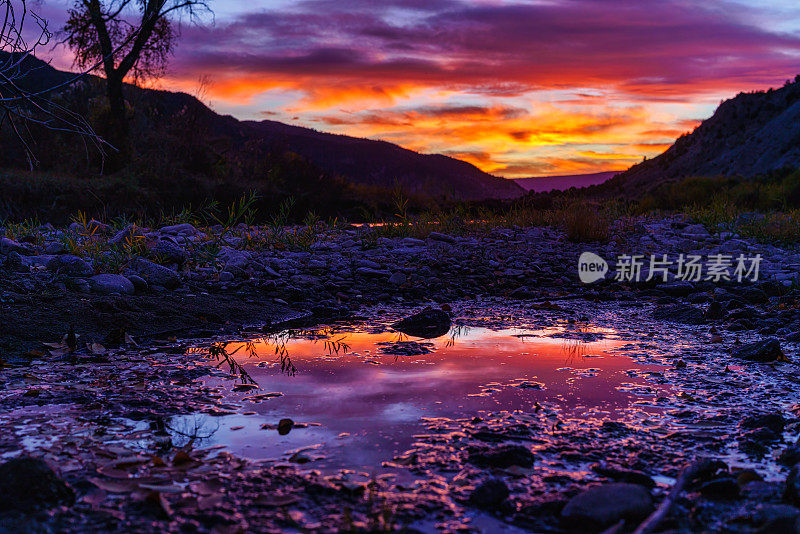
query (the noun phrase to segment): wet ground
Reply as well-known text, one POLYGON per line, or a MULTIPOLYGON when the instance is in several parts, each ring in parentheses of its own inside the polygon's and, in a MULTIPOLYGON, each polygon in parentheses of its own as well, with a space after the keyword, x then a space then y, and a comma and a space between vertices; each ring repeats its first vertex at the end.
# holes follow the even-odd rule
POLYGON ((632 482, 648 487, 658 502, 688 464, 701 457, 725 460, 731 475, 763 482, 762 494, 735 501, 683 504, 663 528, 756 531, 779 513, 772 510, 754 518, 753 506, 779 506, 786 471, 777 458, 800 429, 794 410, 800 388, 796 342, 782 346, 789 360, 756 365, 731 358, 732 351, 755 335, 651 319, 652 305, 634 300, 606 304, 572 299, 539 303, 492 298, 451 304, 454 326, 445 336, 423 340, 395 332, 389 325, 413 309, 376 307, 365 309, 354 320, 264 335, 244 330, 236 336, 189 343, 169 338, 64 360, 62 347, 50 347, 57 363, 4 372, 1 456, 7 460, 24 452, 51 460, 77 490, 77 504, 48 516, 64 529, 210 530, 219 527, 263 530, 412 528, 420 531, 515 528, 536 531, 562 531, 564 504, 595 483, 632 482), (782 423, 769 436, 753 417, 779 415, 782 423), (487 494, 480 489, 490 480, 501 486, 487 494))

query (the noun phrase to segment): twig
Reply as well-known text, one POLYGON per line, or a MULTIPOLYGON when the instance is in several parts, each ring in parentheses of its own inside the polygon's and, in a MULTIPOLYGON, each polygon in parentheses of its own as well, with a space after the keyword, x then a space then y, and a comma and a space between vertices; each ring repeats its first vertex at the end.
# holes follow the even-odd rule
POLYGON ((658 526, 669 514, 672 508, 687 484, 691 482, 701 474, 707 472, 714 471, 725 465, 716 460, 703 459, 694 462, 684 469, 670 491, 670 492, 655 511, 634 531, 634 534, 647 534, 655 531, 658 526))

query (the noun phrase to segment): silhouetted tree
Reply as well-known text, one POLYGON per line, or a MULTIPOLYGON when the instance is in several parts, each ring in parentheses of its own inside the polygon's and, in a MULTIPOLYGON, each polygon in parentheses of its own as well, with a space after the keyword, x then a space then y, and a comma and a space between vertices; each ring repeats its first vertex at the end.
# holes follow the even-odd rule
POLYGON ((176 33, 173 24, 179 17, 187 17, 194 23, 204 14, 212 14, 207 2, 196 0, 75 0, 64 29, 67 43, 74 51, 76 64, 83 68, 102 69, 106 79, 106 92, 108 100, 110 134, 119 151, 117 161, 125 160, 128 137, 128 127, 123 89, 123 83, 127 76, 135 81, 163 75, 169 56, 173 50, 176 33))

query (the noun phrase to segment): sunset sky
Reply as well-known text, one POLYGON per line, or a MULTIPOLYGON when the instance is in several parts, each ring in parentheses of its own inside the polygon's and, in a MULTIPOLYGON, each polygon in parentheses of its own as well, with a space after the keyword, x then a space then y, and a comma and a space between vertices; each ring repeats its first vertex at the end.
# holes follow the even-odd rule
MULTIPOLYGON (((418 151, 451 155, 468 161, 489 172, 506 177, 573 174, 622 169, 663 151, 674 139, 711 114, 720 101, 742 91, 776 87, 800 73, 800 7, 796 1, 564 0, 523 1, 489 0, 228 0, 209 3, 217 16, 202 26, 184 26, 166 78, 155 83, 160 88, 197 93, 201 76, 211 80, 201 98, 218 112, 244 119, 270 119, 337 133, 388 140, 418 151)), ((68 2, 45 0, 38 9, 56 28, 63 23, 68 2)), ((69 52, 57 49, 51 52, 54 66, 71 67, 69 52)))

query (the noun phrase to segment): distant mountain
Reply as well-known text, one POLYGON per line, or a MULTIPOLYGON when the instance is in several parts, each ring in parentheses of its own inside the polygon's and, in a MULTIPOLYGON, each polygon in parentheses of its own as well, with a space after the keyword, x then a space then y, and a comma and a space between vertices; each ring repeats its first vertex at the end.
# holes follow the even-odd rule
POLYGON ((420 154, 391 143, 320 132, 310 129, 266 120, 261 122, 245 121, 251 132, 269 145, 298 153, 328 172, 346 177, 361 184, 391 187, 397 182, 409 191, 468 200, 518 198, 526 191, 513 181, 491 175, 466 162, 443 155, 430 155, 420 154))
POLYGON ((636 165, 608 182, 603 189, 637 195, 646 193, 662 183, 692 176, 749 176, 787 168, 800 168, 800 76, 781 88, 741 94, 720 104, 713 116, 701 123, 692 133, 682 136, 664 153, 652 159, 636 165))
MULTIPOLYGON (((278 152, 298 154, 329 175, 341 177, 353 183, 391 188, 398 184, 409 192, 467 200, 495 198, 503 199, 520 197, 526 192, 513 181, 491 175, 466 162, 442 155, 421 154, 387 142, 326 133, 272 121, 239 121, 232 117, 219 115, 188 94, 126 86, 126 97, 137 114, 137 106, 142 107, 141 115, 162 125, 167 125, 188 110, 201 119, 203 128, 234 147, 244 147, 253 153, 278 152)), ((68 81, 74 74, 57 70, 35 58, 29 58, 25 64, 26 75, 20 84, 28 89, 38 91, 68 81)), ((92 98, 102 96, 102 84, 96 76, 86 76, 78 85, 92 98)), ((75 86, 71 86, 61 92, 75 92, 75 86)))
POLYGON ((572 187, 581 188, 600 184, 614 177, 622 171, 608 171, 596 173, 573 175, 566 175, 522 178, 513 180, 526 190, 536 192, 548 192, 554 190, 566 190, 572 187))

